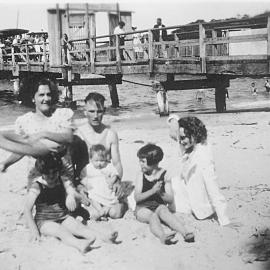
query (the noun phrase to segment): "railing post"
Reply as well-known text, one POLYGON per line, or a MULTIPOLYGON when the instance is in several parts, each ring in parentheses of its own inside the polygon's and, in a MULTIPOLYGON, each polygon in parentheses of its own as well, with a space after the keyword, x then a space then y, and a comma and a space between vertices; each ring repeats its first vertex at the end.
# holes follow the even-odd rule
POLYGON ((268 67, 268 71, 270 74, 270 16, 268 16, 267 27, 267 51, 268 67))
POLYGON ((86 5, 86 14, 85 12, 86 20, 86 34, 88 42, 86 43, 86 47, 89 51, 87 52, 86 53, 86 60, 88 65, 90 63, 90 49, 91 47, 90 42, 91 44, 90 37, 89 21, 89 14, 88 3, 84 4, 86 5))
MULTIPOLYGON (((212 56, 217 56, 218 55, 217 50, 217 44, 212 44, 212 56)), ((215 41, 217 38, 217 31, 216 30, 212 30, 212 41, 215 41)))
POLYGON ((1 47, 0 49, 0 69, 4 68, 3 67, 3 55, 1 47))
POLYGON ((95 41, 96 33, 96 26, 95 15, 93 15, 89 18, 91 18, 91 26, 90 33, 91 35, 89 40, 90 52, 90 59, 91 69, 91 73, 95 73, 95 55, 96 39, 95 41))
POLYGON ((29 72, 30 68, 30 64, 29 53, 29 49, 27 44, 25 45, 26 47, 26 61, 27 69, 29 72))
POLYGON ((15 61, 14 48, 14 47, 11 48, 12 58, 12 65, 14 68, 16 64, 15 61))
POLYGON ((46 51, 46 45, 44 40, 42 46, 43 44, 43 54, 44 68, 45 73, 47 70, 47 66, 46 51))
POLYGON ((154 50, 153 45, 154 47, 153 38, 153 33, 150 29, 148 32, 148 42, 149 42, 148 44, 149 48, 148 46, 149 58, 149 72, 152 73, 153 73, 154 65, 154 50))
POLYGON ((122 69, 121 68, 121 61, 120 46, 120 36, 118 35, 116 35, 116 61, 118 72, 119 73, 121 73, 122 69))
POLYGON ((202 24, 201 22, 199 25, 199 49, 200 53, 201 67, 201 73, 206 73, 206 58, 205 60, 206 54, 206 46, 204 42, 205 36, 205 29, 202 24))

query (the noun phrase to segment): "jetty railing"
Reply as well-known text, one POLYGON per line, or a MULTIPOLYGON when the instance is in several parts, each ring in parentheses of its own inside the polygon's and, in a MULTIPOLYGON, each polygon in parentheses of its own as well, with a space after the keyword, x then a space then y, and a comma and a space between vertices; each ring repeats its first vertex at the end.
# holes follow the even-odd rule
POLYGON ((46 72, 49 66, 49 51, 48 47, 49 43, 47 42, 39 42, 41 43, 27 44, 16 44, 0 49, 0 69, 4 69, 4 66, 11 66, 14 68, 17 66, 26 66, 28 71, 31 71, 31 66, 42 66, 44 71, 46 72))
MULTIPOLYGON (((242 20, 231 20, 223 22, 199 23, 158 28, 127 32, 123 34, 95 36, 91 35, 87 38, 73 39, 69 40, 71 48, 65 50, 62 44, 61 53, 61 65, 58 67, 88 67, 87 72, 102 74, 110 73, 106 67, 115 67, 117 73, 123 73, 123 67, 129 67, 129 73, 151 73, 156 71, 156 66, 159 65, 159 72, 171 73, 175 72, 175 65, 181 65, 185 64, 185 73, 194 72, 192 65, 198 67, 195 72, 204 74, 208 72, 208 63, 216 63, 210 67, 218 73, 218 67, 222 64, 225 66, 228 61, 249 61, 264 60, 268 61, 270 72, 270 17, 266 17, 242 20), (234 47, 235 44, 254 44, 261 41, 259 48, 258 53, 250 52, 245 49, 239 52, 234 47), (169 32, 164 40, 162 38, 162 31, 169 32), (258 33, 254 32, 255 29, 260 29, 258 33), (135 44, 135 38, 140 41, 135 44)), ((50 68, 50 59, 47 41, 36 44, 30 44, 12 45, 4 50, 0 49, 0 69, 7 69, 7 66, 26 66, 25 70, 31 71, 31 66, 40 66, 44 72, 50 68), (34 52, 31 48, 39 46, 43 49, 39 52, 34 52)))

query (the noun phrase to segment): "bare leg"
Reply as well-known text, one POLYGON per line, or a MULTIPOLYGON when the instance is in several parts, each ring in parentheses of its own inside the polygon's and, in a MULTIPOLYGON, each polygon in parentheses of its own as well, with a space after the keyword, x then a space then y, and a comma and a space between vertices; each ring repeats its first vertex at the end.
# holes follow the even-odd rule
POLYGON ((172 229, 182 234, 182 235, 187 242, 192 242, 194 241, 194 236, 192 232, 187 232, 183 222, 170 212, 166 206, 162 205, 157 208, 156 212, 160 219, 165 223, 172 229))
POLYGON ((92 241, 92 244, 95 240, 95 236, 94 235, 88 226, 83 225, 82 223, 70 216, 65 220, 62 222, 62 226, 63 226, 74 235, 81 237, 82 237, 91 241, 92 241))
POLYGON ((92 241, 84 239, 78 239, 72 235, 73 234, 69 231, 63 226, 62 225, 55 222, 46 222, 41 226, 40 231, 42 234, 51 236, 59 238, 64 243, 70 246, 74 247, 80 251, 80 252, 85 253, 91 249, 90 246, 92 242, 92 241))
POLYGON ((167 234, 166 235, 163 229, 159 218, 157 214, 146 208, 142 208, 138 210, 136 214, 136 218, 140 221, 145 223, 149 223, 151 232, 160 239, 160 241, 164 244, 168 244, 170 243, 172 238, 174 237, 175 233, 167 234))
POLYGON ((127 206, 126 208, 126 204, 122 203, 119 203, 110 208, 109 212, 109 216, 113 219, 117 219, 122 218, 125 213, 127 206))

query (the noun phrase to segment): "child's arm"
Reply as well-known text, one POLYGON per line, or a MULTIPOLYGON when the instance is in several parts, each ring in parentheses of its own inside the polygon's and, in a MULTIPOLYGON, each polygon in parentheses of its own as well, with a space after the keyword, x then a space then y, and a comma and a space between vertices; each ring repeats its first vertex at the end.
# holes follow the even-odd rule
POLYGON ((142 201, 155 194, 156 193, 160 192, 160 190, 162 186, 162 182, 160 181, 157 182, 153 187, 153 188, 145 192, 142 192, 143 182, 143 175, 141 174, 139 174, 135 181, 135 190, 134 197, 136 202, 138 203, 142 201))
POLYGON ((28 192, 27 196, 26 197, 26 201, 24 209, 24 213, 28 226, 30 230, 31 236, 31 240, 39 240, 40 236, 40 233, 35 222, 33 218, 32 211, 33 207, 38 196, 40 192, 40 189, 38 184, 37 183, 33 183, 32 186, 28 192))
POLYGON ((172 187, 171 183, 171 179, 168 178, 167 173, 166 173, 164 178, 165 183, 164 184, 165 192, 160 192, 161 197, 163 200, 165 202, 169 204, 173 203, 174 200, 172 187))
POLYGON ((67 195, 66 198, 66 206, 70 212, 75 210, 77 206, 76 199, 75 200, 77 192, 74 187, 71 181, 62 181, 67 195))

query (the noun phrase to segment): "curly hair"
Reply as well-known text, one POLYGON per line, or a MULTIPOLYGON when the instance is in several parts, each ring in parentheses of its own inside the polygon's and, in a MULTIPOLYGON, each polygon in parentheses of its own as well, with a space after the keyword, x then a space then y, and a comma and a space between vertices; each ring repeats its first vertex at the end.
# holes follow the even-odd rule
POLYGON ((55 170, 59 171, 61 170, 63 165, 61 160, 62 159, 58 157, 50 153, 50 154, 47 155, 43 157, 38 158, 35 163, 35 166, 38 172, 42 174, 47 174, 51 171, 49 170, 55 170))
POLYGON ((151 143, 147 144, 138 150, 137 155, 138 158, 141 159, 146 159, 148 167, 149 166, 155 165, 157 164, 162 160, 164 155, 162 149, 158 146, 154 144, 149 144, 151 143))
POLYGON ((196 117, 183 117, 178 121, 179 127, 180 128, 182 127, 184 130, 185 135, 190 139, 193 137, 195 141, 195 143, 205 143, 207 139, 207 130, 205 126, 201 120, 196 117))

